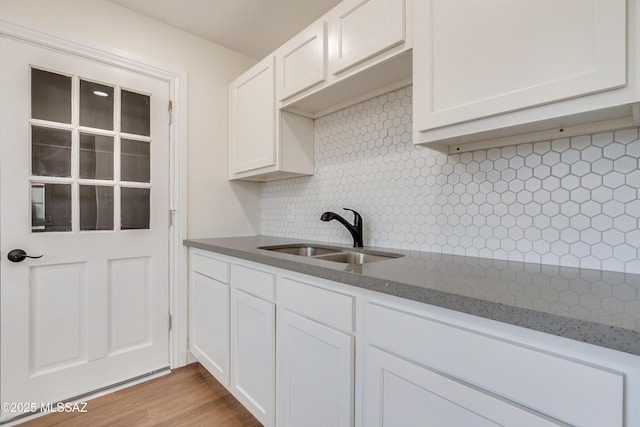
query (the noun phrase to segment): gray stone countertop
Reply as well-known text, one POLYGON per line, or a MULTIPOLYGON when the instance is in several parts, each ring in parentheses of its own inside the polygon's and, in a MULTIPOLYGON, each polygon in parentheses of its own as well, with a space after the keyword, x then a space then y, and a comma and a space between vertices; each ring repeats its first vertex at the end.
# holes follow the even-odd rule
POLYGON ((433 253, 381 248, 363 248, 405 255, 403 257, 358 265, 350 265, 264 250, 258 247, 299 243, 310 243, 347 249, 354 249, 330 243, 266 236, 245 236, 241 237, 191 239, 183 241, 186 246, 210 251, 408 299, 584 342, 640 356, 640 275, 624 273, 433 253))

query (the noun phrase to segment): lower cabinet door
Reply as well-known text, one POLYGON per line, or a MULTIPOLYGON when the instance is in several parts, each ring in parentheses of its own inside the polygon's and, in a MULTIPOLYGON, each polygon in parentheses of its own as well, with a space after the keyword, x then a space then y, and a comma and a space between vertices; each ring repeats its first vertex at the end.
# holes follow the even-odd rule
POLYGON ((274 425, 275 406, 275 305, 236 289, 231 288, 230 325, 231 346, 230 377, 230 389, 233 394, 265 427, 270 427, 274 425))
POLYGON ((463 426, 486 427, 492 426, 543 427, 567 425, 535 413, 473 387, 389 353, 369 345, 366 351, 366 363, 364 384, 364 425, 368 427, 418 427, 463 426))
POLYGON ((278 309, 278 326, 277 361, 278 379, 277 390, 278 396, 277 423, 278 427, 348 427, 353 425, 354 379, 354 337, 338 331, 283 309, 278 309))
POLYGON ((191 315, 190 330, 190 351, 197 359, 224 387, 229 385, 229 286, 192 270, 190 274, 191 315))

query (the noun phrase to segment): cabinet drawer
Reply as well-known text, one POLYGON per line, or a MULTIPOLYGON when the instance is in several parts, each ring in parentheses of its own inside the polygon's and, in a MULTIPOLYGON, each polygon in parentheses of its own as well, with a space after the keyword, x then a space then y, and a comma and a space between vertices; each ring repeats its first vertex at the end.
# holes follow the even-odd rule
POLYGON ((343 294, 302 282, 288 278, 283 278, 280 283, 278 295, 278 305, 292 311, 343 331, 354 332, 354 298, 349 295, 343 294))
POLYGON ((212 257, 204 252, 196 252, 192 250, 190 252, 190 269, 203 275, 224 283, 229 283, 229 263, 212 257))
POLYGON ((623 426, 623 375, 618 373, 575 360, 488 336, 430 319, 420 314, 409 313, 370 303, 366 311, 367 341, 371 344, 505 398, 566 423, 583 426, 623 426))
POLYGON ((274 300, 275 290, 275 274, 243 265, 235 264, 231 264, 231 283, 232 287, 243 290, 250 294, 270 301, 274 300))

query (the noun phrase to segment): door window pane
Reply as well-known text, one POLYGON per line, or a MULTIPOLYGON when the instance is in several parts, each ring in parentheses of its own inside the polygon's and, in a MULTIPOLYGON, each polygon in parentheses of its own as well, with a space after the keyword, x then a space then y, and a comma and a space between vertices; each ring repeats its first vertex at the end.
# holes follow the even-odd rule
POLYGON ((38 176, 46 176, 67 177, 71 176, 71 131, 32 126, 31 138, 32 140, 32 174, 38 176))
POLYGON ((122 139, 121 142, 121 180, 125 181, 142 182, 150 182, 150 143, 141 141, 122 139))
POLYGON ((89 179, 97 179, 112 180, 114 177, 114 157, 113 138, 104 136, 80 133, 80 178, 89 179))
POLYGON ((112 187, 85 185, 80 185, 79 189, 80 203, 80 230, 113 230, 114 218, 113 199, 114 191, 112 187))
POLYGON ((149 96, 123 90, 121 92, 121 128, 122 132, 146 136, 150 136, 150 98, 149 96))
POLYGON ((150 189, 128 188, 121 188, 121 229, 125 230, 130 229, 149 229, 150 213, 150 189))
POLYGON ((80 82, 80 125, 90 127, 108 130, 114 130, 114 89, 113 87, 82 80, 80 82))
POLYGON ((32 231, 44 231, 46 222, 45 219, 45 185, 32 185, 31 190, 32 218, 32 231))
POLYGON ((71 231, 71 185, 65 184, 32 184, 31 188, 32 200, 32 232, 38 232, 67 231, 71 231))
POLYGON ((31 112, 32 118, 64 123, 71 124, 71 77, 31 68, 31 112))

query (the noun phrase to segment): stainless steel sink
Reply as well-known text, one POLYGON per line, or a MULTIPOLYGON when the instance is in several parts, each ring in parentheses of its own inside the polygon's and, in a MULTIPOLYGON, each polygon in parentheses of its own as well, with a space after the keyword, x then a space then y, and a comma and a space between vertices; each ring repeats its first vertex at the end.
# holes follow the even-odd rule
POLYGON ((301 243, 294 244, 258 247, 261 249, 282 253, 318 259, 328 261, 346 264, 355 264, 359 265, 367 263, 392 259, 402 257, 402 254, 388 253, 384 252, 361 250, 349 250, 329 246, 313 245, 301 243))
POLYGON ((312 257, 320 255, 330 254, 340 252, 340 249, 333 248, 329 247, 304 244, 294 244, 290 245, 284 245, 270 246, 260 247, 257 249, 263 249, 277 252, 290 254, 295 255, 308 257, 312 257))
POLYGON ((391 254, 387 253, 383 254, 375 254, 363 252, 359 252, 345 251, 345 252, 330 254, 317 257, 315 258, 329 261, 352 264, 361 264, 397 258, 401 257, 404 255, 396 254, 391 254))

